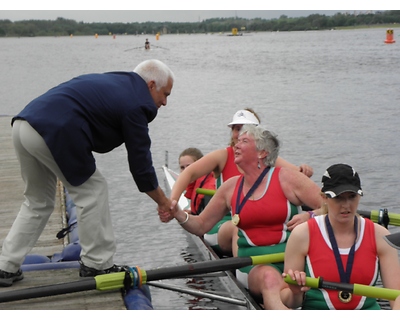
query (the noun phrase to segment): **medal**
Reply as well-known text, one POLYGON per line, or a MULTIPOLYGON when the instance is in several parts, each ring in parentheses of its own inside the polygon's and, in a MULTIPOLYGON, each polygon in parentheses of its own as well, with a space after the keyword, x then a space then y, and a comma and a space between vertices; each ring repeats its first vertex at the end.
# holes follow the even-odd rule
POLYGON ((232 218, 232 223, 236 226, 239 224, 240 218, 238 214, 235 214, 232 218))
POLYGON ((344 303, 349 303, 352 299, 352 294, 348 292, 344 291, 340 291, 338 295, 340 301, 344 303))
MULTIPOLYGON (((349 252, 349 256, 347 262, 346 271, 343 266, 338 247, 334 234, 332 227, 329 220, 328 216, 325 217, 325 222, 329 236, 329 237, 335 257, 341 281, 345 283, 350 283, 350 277, 352 270, 355 253, 355 248, 357 239, 358 231, 358 221, 357 217, 354 217, 354 227, 355 239, 353 244, 349 252)), ((349 303, 352 299, 352 293, 345 291, 339 291, 338 296, 339 300, 343 303, 349 303)))

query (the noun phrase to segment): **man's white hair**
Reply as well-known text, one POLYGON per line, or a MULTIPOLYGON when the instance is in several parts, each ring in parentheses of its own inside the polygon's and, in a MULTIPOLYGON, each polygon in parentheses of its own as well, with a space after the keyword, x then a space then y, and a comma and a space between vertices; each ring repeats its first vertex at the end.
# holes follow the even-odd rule
POLYGON ((155 59, 147 60, 142 62, 138 65, 136 67, 133 71, 142 77, 145 81, 147 83, 151 81, 154 81, 156 85, 156 89, 158 90, 162 87, 166 86, 170 78, 173 83, 175 77, 172 71, 167 65, 160 61, 155 59))

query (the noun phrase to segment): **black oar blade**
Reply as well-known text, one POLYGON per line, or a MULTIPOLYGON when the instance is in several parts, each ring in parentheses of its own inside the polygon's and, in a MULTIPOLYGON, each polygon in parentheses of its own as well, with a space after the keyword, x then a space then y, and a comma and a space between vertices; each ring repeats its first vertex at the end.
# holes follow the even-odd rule
POLYGON ((226 258, 218 260, 202 262, 198 262, 181 266, 176 266, 157 269, 151 270, 146 271, 147 281, 151 281, 174 278, 213 272, 220 271, 224 271, 241 268, 246 266, 253 265, 252 257, 244 257, 240 258, 236 257, 234 258, 226 258))
POLYGON ((58 295, 77 292, 92 290, 96 290, 96 280, 93 278, 87 278, 87 279, 66 283, 51 285, 44 286, 4 292, 0 292, 0 303, 34 298, 38 298, 58 295))

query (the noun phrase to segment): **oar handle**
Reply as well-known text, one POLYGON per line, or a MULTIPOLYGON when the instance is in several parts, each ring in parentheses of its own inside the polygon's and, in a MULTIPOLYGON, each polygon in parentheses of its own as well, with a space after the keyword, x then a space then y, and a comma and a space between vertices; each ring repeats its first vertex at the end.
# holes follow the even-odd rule
MULTIPOLYGON (((321 288, 322 278, 318 277, 319 278, 306 277, 306 282, 305 286, 312 288, 321 288)), ((286 277, 284 279, 285 282, 289 284, 297 285, 297 284, 296 280, 292 280, 290 276, 288 275, 286 275, 286 277)))
POLYGON ((250 257, 252 261, 252 265, 266 264, 279 263, 284 261, 284 253, 282 252, 283 253, 265 254, 266 255, 252 256, 250 257))
POLYGON ((201 194, 205 195, 212 196, 215 194, 216 190, 210 189, 201 188, 197 188, 196 191, 197 194, 201 194))

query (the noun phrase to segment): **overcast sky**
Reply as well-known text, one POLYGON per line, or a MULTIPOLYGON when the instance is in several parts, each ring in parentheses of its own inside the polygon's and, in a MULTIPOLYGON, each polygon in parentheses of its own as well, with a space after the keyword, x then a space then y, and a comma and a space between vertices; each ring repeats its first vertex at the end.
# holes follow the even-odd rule
MULTIPOLYGON (((132 1, 121 4, 115 1, 111 1, 106 4, 96 4, 95 2, 82 0, 78 1, 74 0, 67 1, 69 4, 53 4, 61 1, 46 2, 28 0, 22 1, 14 0, 9 4, 0 4, 0 19, 7 19, 15 21, 34 19, 43 20, 54 20, 60 17, 74 20, 78 22, 144 22, 148 21, 157 22, 196 22, 211 18, 239 17, 244 18, 261 18, 268 19, 279 18, 282 14, 293 17, 307 16, 314 13, 324 14, 330 16, 338 12, 347 12, 351 13, 375 9, 390 10, 381 5, 377 6, 368 1, 369 8, 362 2, 358 0, 346 1, 341 0, 335 1, 335 8, 330 7, 325 4, 316 6, 313 0, 313 4, 302 1, 289 0, 280 2, 279 6, 271 4, 259 4, 263 0, 259 0, 257 5, 252 5, 253 0, 237 1, 203 1, 199 4, 192 5, 193 1, 171 0, 148 0, 146 4, 138 5, 139 0, 132 1), (226 9, 233 8, 233 10, 226 9)), ((2 3, 10 1, 4 0, 2 3)))

